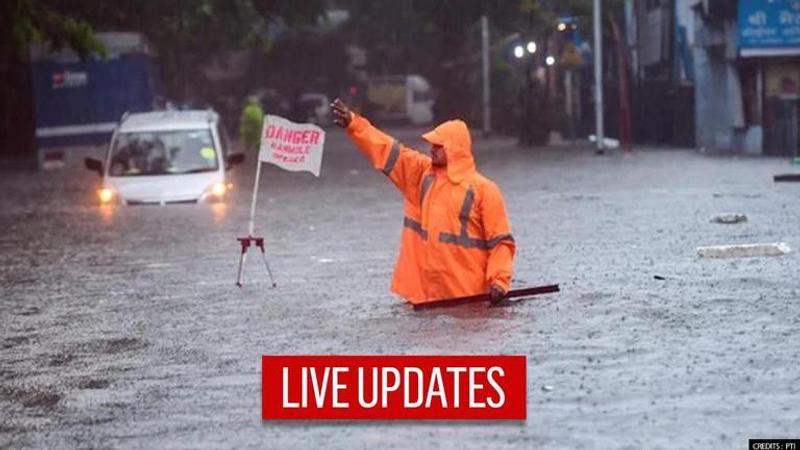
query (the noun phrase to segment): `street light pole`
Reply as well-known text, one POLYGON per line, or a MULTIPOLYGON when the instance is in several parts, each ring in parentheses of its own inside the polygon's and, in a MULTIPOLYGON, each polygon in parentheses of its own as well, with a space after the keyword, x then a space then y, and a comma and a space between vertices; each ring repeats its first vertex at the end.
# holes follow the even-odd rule
POLYGON ((482 83, 483 130, 484 136, 488 135, 491 131, 490 100, 490 74, 489 67, 490 63, 489 58, 489 32, 488 17, 484 14, 481 18, 482 55, 482 83))
POLYGON ((602 41, 601 18, 601 0, 594 0, 594 13, 593 17, 594 33, 594 67, 595 89, 596 139, 596 149, 597 153, 603 153, 604 132, 603 123, 603 96, 602 73, 602 41))

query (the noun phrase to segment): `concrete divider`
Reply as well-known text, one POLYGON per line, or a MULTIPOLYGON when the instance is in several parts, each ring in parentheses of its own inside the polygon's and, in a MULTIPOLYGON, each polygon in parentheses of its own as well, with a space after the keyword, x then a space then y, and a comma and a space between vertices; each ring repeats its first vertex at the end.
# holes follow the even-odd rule
POLYGON ((758 256, 778 256, 787 254, 791 252, 790 248, 787 243, 780 242, 778 243, 766 243, 748 244, 728 245, 710 246, 698 247, 697 252, 700 257, 715 258, 757 257, 758 256))

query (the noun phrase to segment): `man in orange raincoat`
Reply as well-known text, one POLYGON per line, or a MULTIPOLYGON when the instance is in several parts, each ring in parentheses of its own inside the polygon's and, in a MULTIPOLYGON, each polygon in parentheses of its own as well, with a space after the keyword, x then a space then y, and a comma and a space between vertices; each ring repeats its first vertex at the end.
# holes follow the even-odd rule
POLYGON ((414 304, 489 292, 493 304, 500 302, 508 291, 512 274, 515 249, 501 191, 495 183, 478 173, 472 155, 470 134, 466 124, 460 120, 446 121, 421 137, 431 145, 431 157, 407 147, 376 128, 366 119, 354 113, 338 98, 331 105, 334 121, 343 128, 376 169, 381 171, 397 186, 404 198, 404 216, 400 250, 390 290, 414 304))

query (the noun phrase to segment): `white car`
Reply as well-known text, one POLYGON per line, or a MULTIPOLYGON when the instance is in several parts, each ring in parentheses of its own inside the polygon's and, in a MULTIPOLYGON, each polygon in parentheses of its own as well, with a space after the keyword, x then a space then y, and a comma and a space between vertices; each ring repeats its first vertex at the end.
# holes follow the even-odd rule
POLYGON ((244 160, 244 153, 228 153, 229 146, 227 137, 216 113, 209 110, 193 110, 189 111, 165 111, 125 114, 115 129, 104 162, 86 157, 85 164, 87 169, 97 172, 103 179, 98 195, 100 203, 143 204, 197 203, 223 200, 231 186, 226 178, 226 170, 244 160))

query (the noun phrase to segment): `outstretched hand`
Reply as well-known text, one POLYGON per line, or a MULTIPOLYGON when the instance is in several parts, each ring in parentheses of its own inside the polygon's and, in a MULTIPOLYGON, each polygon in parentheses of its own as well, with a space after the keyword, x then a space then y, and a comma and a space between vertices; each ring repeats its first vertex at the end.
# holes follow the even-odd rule
POLYGON ((343 128, 347 128, 351 121, 353 113, 352 113, 347 105, 338 98, 336 98, 330 105, 330 107, 333 118, 334 123, 343 128))

